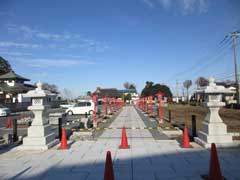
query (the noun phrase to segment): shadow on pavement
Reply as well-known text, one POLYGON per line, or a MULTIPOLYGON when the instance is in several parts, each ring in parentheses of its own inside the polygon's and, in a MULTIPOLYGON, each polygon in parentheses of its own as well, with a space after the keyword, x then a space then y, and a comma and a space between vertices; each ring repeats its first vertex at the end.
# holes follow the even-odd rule
MULTIPOLYGON (((130 180, 147 180, 174 179, 179 180, 186 179, 192 179, 196 180, 201 179, 200 175, 208 175, 210 154, 209 150, 183 149, 178 149, 172 150, 160 145, 159 146, 159 152, 152 153, 143 152, 140 148, 136 146, 128 150, 120 150, 115 147, 115 149, 112 153, 113 164, 115 179, 130 180), (133 151, 138 152, 139 155, 132 154, 133 151), (130 153, 133 157, 131 158, 127 158, 130 153)), ((0 175, 2 180, 68 180, 72 179, 87 180, 99 180, 103 179, 105 166, 106 149, 101 149, 100 154, 97 155, 93 153, 92 156, 86 156, 87 152, 94 150, 89 147, 85 153, 81 151, 82 145, 76 146, 65 151, 54 151, 52 150, 46 151, 42 154, 30 155, 34 157, 25 162, 23 157, 14 160, 17 162, 10 164, 5 157, 0 157, 1 163, 1 171, 0 175), (45 156, 46 160, 38 160, 45 156), (19 167, 16 168, 16 163, 19 167), (20 166, 22 160, 23 162, 20 166)), ((240 175, 239 169, 240 159, 239 149, 219 149, 218 154, 223 175, 228 179, 239 179, 240 175)))

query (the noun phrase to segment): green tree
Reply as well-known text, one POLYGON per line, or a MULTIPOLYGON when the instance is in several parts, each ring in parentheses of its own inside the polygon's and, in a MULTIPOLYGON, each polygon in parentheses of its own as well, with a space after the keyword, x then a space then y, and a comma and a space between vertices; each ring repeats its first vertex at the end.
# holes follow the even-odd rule
POLYGON ((11 66, 8 61, 3 58, 0 56, 0 75, 2 75, 6 73, 7 73, 12 70, 11 67, 11 66))
POLYGON ((88 91, 87 94, 87 96, 91 96, 92 92, 91 94, 91 91, 88 91))
POLYGON ((127 102, 125 101, 130 101, 132 99, 131 94, 128 94, 124 96, 124 101, 127 102))
POLYGON ((161 92, 165 95, 164 96, 168 97, 172 97, 172 93, 170 89, 167 85, 161 84, 157 83, 159 84, 155 84, 151 81, 147 81, 145 86, 141 93, 142 98, 143 97, 148 96, 156 96, 157 93, 161 92))

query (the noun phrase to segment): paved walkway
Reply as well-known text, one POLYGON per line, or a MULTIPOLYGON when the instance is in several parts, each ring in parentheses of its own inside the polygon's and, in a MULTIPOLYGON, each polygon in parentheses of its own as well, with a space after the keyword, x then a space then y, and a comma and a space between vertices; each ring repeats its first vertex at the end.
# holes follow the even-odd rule
MULTIPOLYGON (((209 167, 209 151, 201 148, 193 149, 181 149, 176 141, 160 140, 154 140, 148 130, 127 130, 128 139, 131 149, 123 150, 118 149, 120 142, 121 130, 109 130, 104 132, 98 140, 93 142, 89 141, 79 142, 74 143, 69 150, 63 151, 56 150, 56 148, 43 152, 33 152, 12 150, 6 153, 0 154, 0 179, 3 180, 13 179, 22 180, 34 179, 39 180, 68 180, 72 179, 87 180, 103 180, 106 152, 107 150, 111 150, 114 168, 115 179, 130 180, 149 180, 172 179, 177 180, 190 179, 199 180, 201 174, 207 174, 209 167)), ((226 149, 219 152, 223 175, 229 179, 240 179, 240 173, 239 169, 240 163, 240 156, 239 149, 226 149)), ((110 127, 136 127, 145 127, 145 125, 134 107, 125 107, 110 127)))

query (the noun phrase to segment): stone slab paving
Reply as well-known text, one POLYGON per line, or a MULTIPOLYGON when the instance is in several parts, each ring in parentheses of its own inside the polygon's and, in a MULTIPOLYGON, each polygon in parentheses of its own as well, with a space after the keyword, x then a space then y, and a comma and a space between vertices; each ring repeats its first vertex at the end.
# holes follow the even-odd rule
MULTIPOLYGON (((115 180, 159 180, 163 179, 178 180, 201 179, 200 174, 208 174, 209 164, 209 151, 201 148, 187 149, 182 149, 176 141, 168 141, 154 140, 151 134, 148 130, 127 130, 128 141, 130 145, 130 149, 124 150, 118 149, 121 139, 121 130, 118 129, 114 130, 107 130, 99 137, 97 141, 90 141, 76 142, 72 144, 69 150, 61 151, 56 147, 50 150, 42 152, 34 151, 20 151, 13 149, 5 153, 0 154, 0 180, 28 180, 32 179, 41 180, 68 180, 72 179, 89 180, 99 180, 103 179, 105 164, 106 151, 111 150, 114 167, 115 180)), ((240 153, 239 149, 223 149, 218 151, 223 174, 226 178, 235 180, 240 179, 240 153)), ((123 109, 123 110, 111 125, 112 128, 118 128, 123 126, 128 127, 146 127, 135 108, 130 106, 123 109)))

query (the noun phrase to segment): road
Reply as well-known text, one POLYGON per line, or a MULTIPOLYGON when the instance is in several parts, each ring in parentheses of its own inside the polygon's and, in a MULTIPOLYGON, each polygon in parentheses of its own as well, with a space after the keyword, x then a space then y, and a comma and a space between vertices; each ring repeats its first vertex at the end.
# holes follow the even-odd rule
MULTIPOLYGON (((196 147, 192 149, 184 149, 174 140, 155 140, 150 131, 143 129, 146 125, 139 113, 135 108, 127 105, 113 122, 110 127, 115 129, 107 130, 95 141, 81 141, 73 143, 68 150, 62 151, 57 149, 57 147, 51 149, 43 152, 38 151, 34 152, 28 151, 21 151, 14 149, 5 153, 0 151, 0 169, 1 167, 0 176, 2 180, 7 180, 11 179, 18 180, 28 180, 33 179, 40 180, 60 180, 71 179, 94 180, 99 180, 103 179, 105 167, 106 152, 111 151, 113 162, 114 175, 116 180, 159 180, 163 179, 180 180, 187 180, 191 179, 198 180, 202 179, 200 175, 207 174, 209 170, 209 151, 200 147, 196 147), (121 131, 116 128, 123 127, 142 127, 142 129, 128 129, 127 133, 130 149, 119 149, 121 138, 121 131)), ((240 175, 239 167, 240 161, 239 149, 223 149, 218 151, 223 175, 228 179, 235 180, 239 179, 240 175)))

